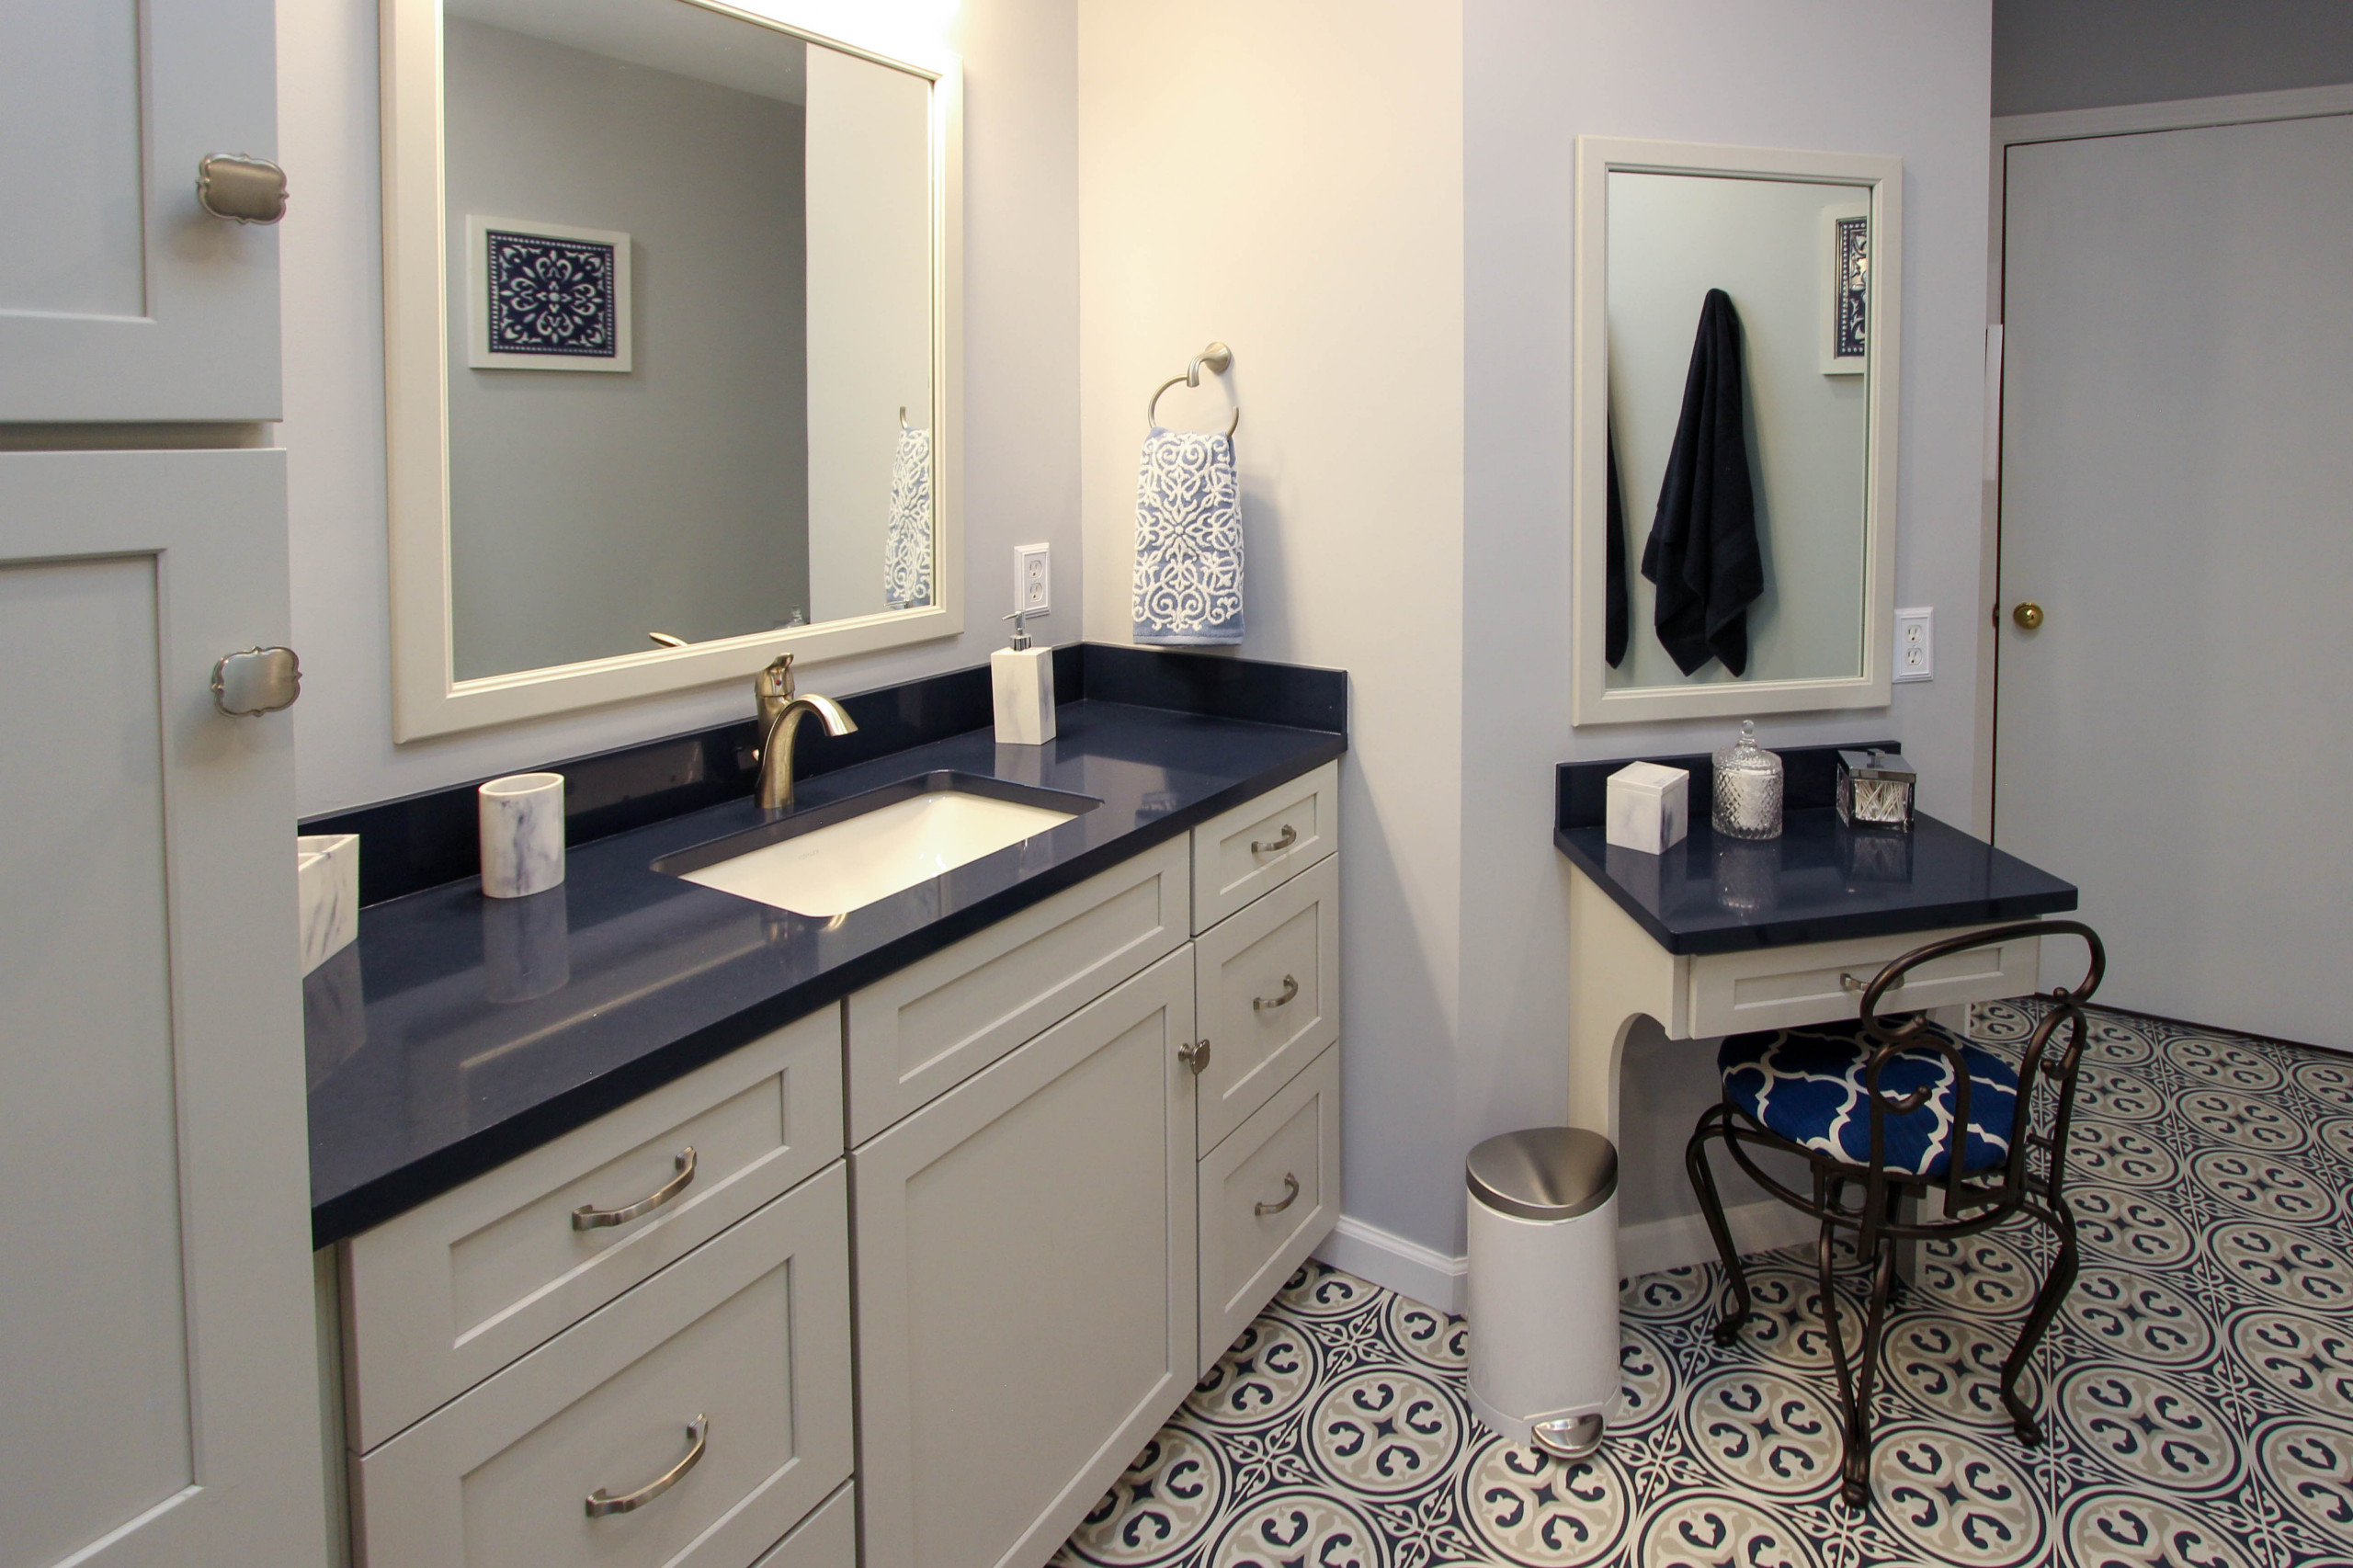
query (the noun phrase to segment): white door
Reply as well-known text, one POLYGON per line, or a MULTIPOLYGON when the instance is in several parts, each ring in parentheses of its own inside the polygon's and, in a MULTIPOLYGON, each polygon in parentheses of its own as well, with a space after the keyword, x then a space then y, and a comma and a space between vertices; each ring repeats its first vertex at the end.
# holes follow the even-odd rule
POLYGON ((1176 1056, 1193 1027, 1193 949, 1183 947, 857 1150, 852 1157, 859 1371, 858 1397, 862 1560, 868 1568, 1031 1568, 1046 1561, 1196 1381, 1196 1187, 1193 1077, 1176 1056))
POLYGON ((0 421, 270 421, 280 415, 276 230, 211 217, 196 200, 198 165, 208 153, 275 157, 274 8, 271 0, 7 0, 0 6, 0 165, 6 167, 9 210, 0 225, 0 421))
POLYGON ((252 1568, 319 1564, 324 1557, 310 1259, 303 1066, 291 834, 294 817, 289 715, 233 719, 215 711, 209 682, 222 653, 284 642, 289 618, 282 453, 240 451, 3 454, 0 458, 0 1564, 7 1568, 252 1568))
POLYGON ((1999 845, 2081 885, 2082 916, 2107 938, 2112 971, 2101 1000, 2153 1014, 2325 1044, 2353 1044, 2353 833, 2344 826, 2353 769, 2353 680, 2345 673, 2347 602, 2353 572, 2353 118, 2336 117, 2013 146, 2006 160, 1996 831, 1999 845), (2011 618, 2021 601, 2044 612, 2040 629, 2022 631, 2011 618))

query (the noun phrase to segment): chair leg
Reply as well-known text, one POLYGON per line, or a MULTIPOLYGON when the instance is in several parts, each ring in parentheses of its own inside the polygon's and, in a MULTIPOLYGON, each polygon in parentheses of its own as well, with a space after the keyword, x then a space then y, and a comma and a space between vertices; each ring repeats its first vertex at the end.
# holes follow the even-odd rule
POLYGON ((1732 1308, 1722 1316, 1711 1335, 1719 1346, 1730 1346, 1751 1312, 1751 1296, 1743 1266, 1731 1236, 1721 1199, 1704 1145, 1711 1135, 1726 1135, 1723 1107, 1716 1106, 1703 1113, 1687 1147, 1687 1169, 1705 1221, 1722 1261, 1732 1293, 1732 1308))
POLYGON ((2040 1341, 2063 1303, 2078 1272, 2078 1254, 2073 1212, 2063 1198, 2053 1193, 2050 1213, 2043 1216, 2059 1236, 2059 1252, 2050 1274, 2037 1294, 2034 1305, 2003 1369, 2000 1382, 2001 1396, 2021 1444, 2037 1447, 2042 1439, 2041 1428, 2030 1407, 2018 1395, 2016 1386, 2040 1341))
POLYGON ((1875 1246, 1858 1368, 1851 1366, 1845 1347, 1836 1290, 1835 1225, 1825 1220, 1818 1243, 1818 1278, 1824 1322, 1837 1382, 1844 1438, 1841 1469, 1841 1496, 1847 1507, 1860 1512, 1870 1503, 1870 1404, 1876 1380, 1876 1365, 1894 1271, 1894 1243, 1882 1233, 1875 1246))

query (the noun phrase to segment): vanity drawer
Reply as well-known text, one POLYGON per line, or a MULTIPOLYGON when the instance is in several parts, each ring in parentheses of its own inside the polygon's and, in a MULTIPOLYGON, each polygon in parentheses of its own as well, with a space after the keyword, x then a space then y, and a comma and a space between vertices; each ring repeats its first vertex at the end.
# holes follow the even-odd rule
MULTIPOLYGON (((1689 960, 1690 1035, 1699 1038, 1858 1017, 1860 994, 1847 987, 1847 978, 1866 984, 1883 964, 1918 947, 1961 932, 1930 931, 1698 957, 1689 960)), ((2027 937, 1935 960, 1909 972, 1903 985, 1882 999, 1882 1008, 1906 1011, 2022 995, 2037 989, 2040 938, 2027 937)))
POLYGON ((861 1144, 1024 1042, 1139 972, 1185 942, 1189 907, 1188 843, 1181 837, 1162 844, 850 995, 847 1010, 849 1142, 861 1144))
POLYGON ((856 1506, 856 1483, 845 1483, 836 1493, 753 1564, 751 1568, 857 1568, 856 1506))
POLYGON ((850 1475, 852 1461, 846 1174, 838 1164, 356 1462, 354 1537, 360 1568, 745 1568, 850 1475), (631 1511, 589 1517, 588 1500, 648 1489, 698 1451, 689 1425, 700 1421, 699 1455, 667 1488, 631 1511))
POLYGON ((1198 1029, 1210 1042, 1210 1062, 1199 1077, 1197 1147, 1214 1149, 1338 1034, 1338 860, 1331 855, 1197 938, 1198 1029))
POLYGON ((366 1452, 814 1173, 842 1153, 840 1013, 830 1006, 352 1240, 342 1250, 349 1446, 366 1452), (621 1210, 676 1188, 672 1195, 625 1222, 575 1229, 575 1210, 621 1210))
POLYGON ((1207 1372, 1335 1224, 1340 1210, 1339 1047, 1328 1047, 1222 1144, 1199 1162, 1200 1373, 1207 1372))
POLYGON ((1337 846, 1338 766, 1335 761, 1228 812, 1193 831, 1193 932, 1203 932, 1334 851, 1337 846))

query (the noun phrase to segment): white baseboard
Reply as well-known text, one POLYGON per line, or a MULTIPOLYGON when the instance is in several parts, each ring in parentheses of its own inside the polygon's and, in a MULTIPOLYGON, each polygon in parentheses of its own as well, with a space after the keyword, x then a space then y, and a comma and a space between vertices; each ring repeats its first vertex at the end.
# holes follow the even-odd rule
MULTIPOLYGON (((1468 1259, 1449 1256, 1345 1214, 1313 1254, 1328 1265, 1449 1314, 1461 1312, 1468 1259)), ((1713 1260, 1716 1252, 1703 1219, 1696 1213, 1620 1227, 1618 1240, 1620 1274, 1628 1278, 1713 1260)), ((1816 1227, 1802 1212, 1770 1199, 1727 1210, 1725 1219, 1743 1255, 1782 1248, 1813 1240, 1816 1227)))
POLYGON ((1449 1314, 1461 1312, 1461 1284, 1468 1267, 1466 1257, 1449 1256, 1345 1214, 1313 1255, 1332 1267, 1449 1314))

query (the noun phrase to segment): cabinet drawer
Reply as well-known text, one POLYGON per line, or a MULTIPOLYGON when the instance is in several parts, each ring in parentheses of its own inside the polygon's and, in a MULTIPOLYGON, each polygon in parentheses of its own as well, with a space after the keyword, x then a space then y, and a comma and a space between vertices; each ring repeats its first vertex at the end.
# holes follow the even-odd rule
POLYGON ((847 1012, 850 1142, 860 1144, 1174 949, 1188 937, 1188 848, 1180 836, 1012 916, 851 995, 847 1012))
POLYGON ((365 1452, 696 1247, 842 1153, 840 1011, 829 1006, 348 1242, 342 1252, 349 1446, 365 1452), (673 1187, 690 1148, 692 1175, 670 1198, 627 1222, 575 1229, 575 1210, 616 1210, 673 1187))
POLYGON ((858 1568, 856 1528, 856 1484, 847 1482, 779 1542, 753 1564, 751 1568, 858 1568))
POLYGON ((1338 1035, 1338 858, 1331 855, 1197 938, 1198 1028, 1210 1040, 1210 1062, 1199 1077, 1198 1147, 1212 1150, 1338 1035))
POLYGON ((1337 846, 1338 766, 1336 761, 1221 815, 1193 831, 1193 932, 1203 932, 1334 851, 1337 846))
POLYGON ((360 1568, 516 1568, 578 1564, 609 1568, 745 1568, 850 1475, 852 1453, 846 1176, 838 1164, 356 1462, 355 1533, 360 1568), (632 1511, 588 1517, 593 1494, 621 1496, 651 1486, 693 1454, 689 1424, 700 1420, 700 1457, 666 1489, 632 1511))
MULTIPOLYGON (((1698 957, 1690 960, 1690 1034, 1701 1038, 1859 1017, 1859 993, 1847 988, 1846 977, 1866 984, 1882 965, 1914 949, 1959 932, 1933 931, 1698 957)), ((2038 984, 2040 938, 2029 937, 1932 960, 1915 970, 1882 1002, 1883 1008, 1910 1010, 2017 996, 2032 992, 2038 984)))
POLYGON ((1205 1374, 1336 1223, 1340 1210, 1339 1047, 1333 1044, 1199 1164, 1200 1373, 1205 1374))

